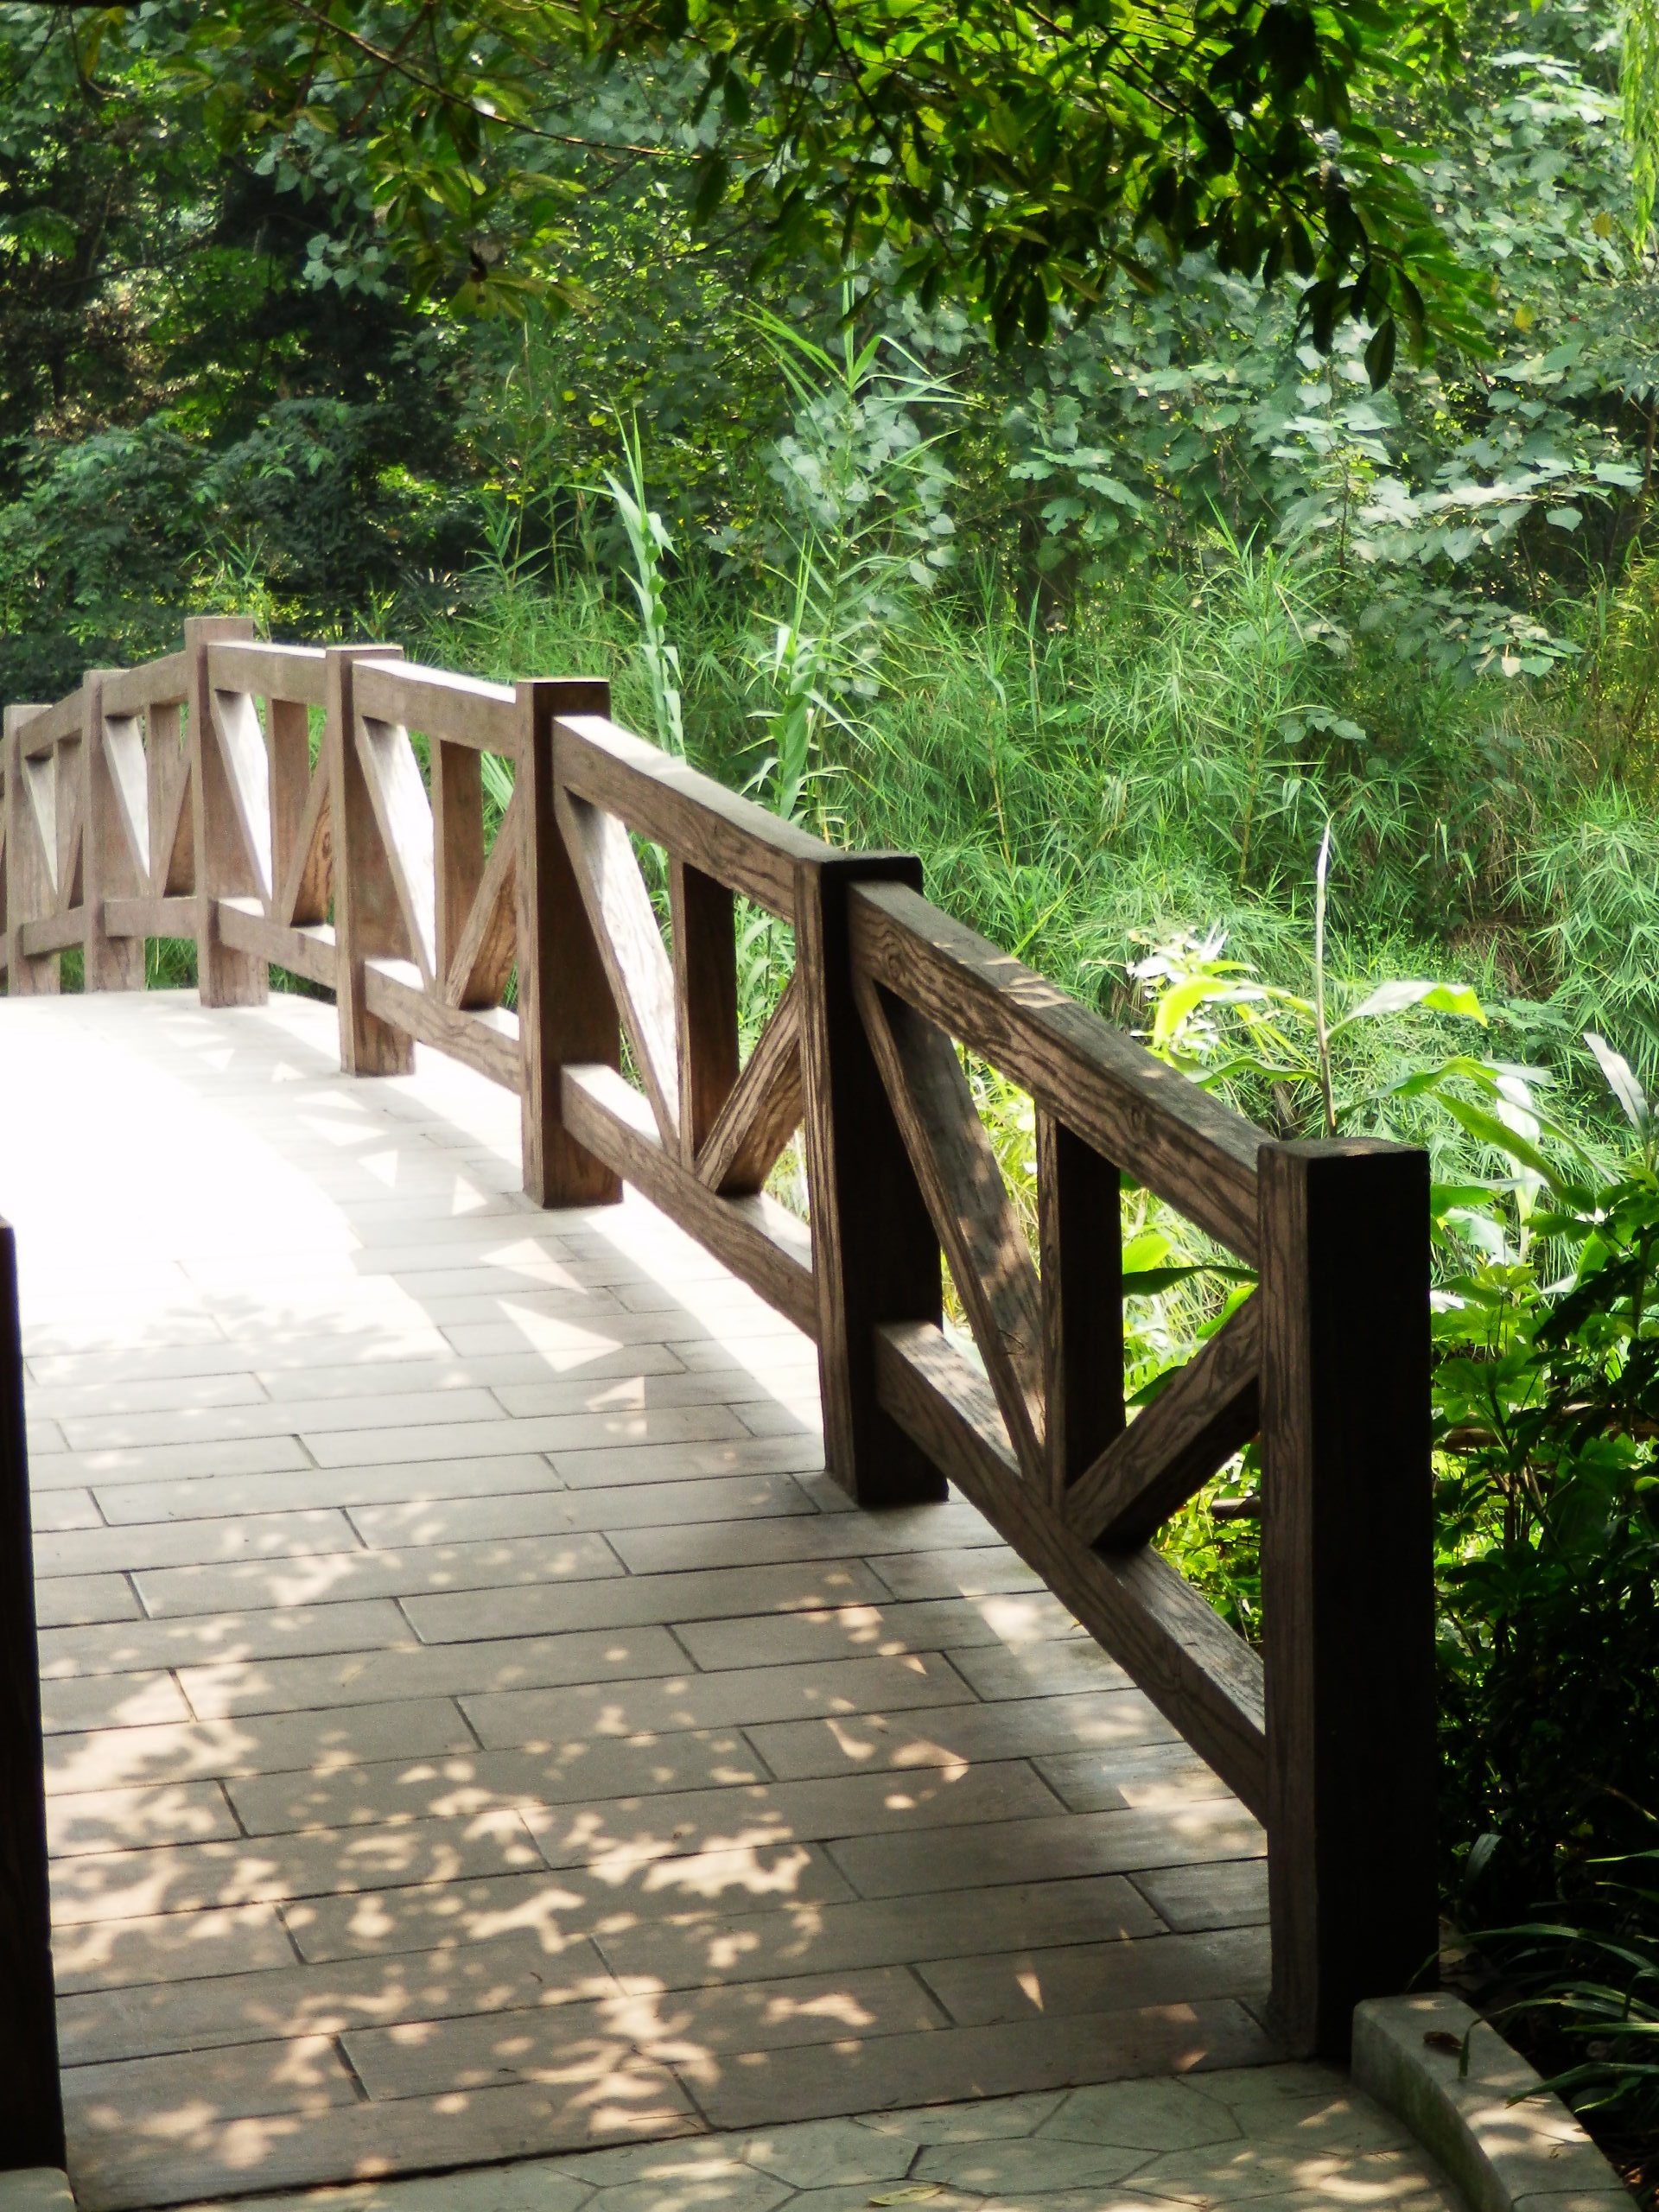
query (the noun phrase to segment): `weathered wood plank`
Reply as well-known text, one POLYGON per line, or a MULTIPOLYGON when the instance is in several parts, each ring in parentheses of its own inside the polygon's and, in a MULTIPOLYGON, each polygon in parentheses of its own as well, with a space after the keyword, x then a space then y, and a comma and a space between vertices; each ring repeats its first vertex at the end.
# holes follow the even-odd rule
POLYGON ((795 887, 797 976, 803 988, 803 1094, 817 1306, 820 1386, 827 1465, 831 1474, 861 1505, 895 1504, 944 1498, 946 1476, 879 1399, 874 1332, 883 1322, 938 1322, 942 1316, 941 1248, 855 1002, 849 929, 849 904, 857 884, 874 877, 919 884, 921 863, 912 855, 831 855, 799 865, 795 887))
POLYGON ((475 749, 436 738, 429 746, 429 770, 435 875, 435 975, 445 994, 460 937, 474 903, 485 869, 485 849, 481 754, 475 749))
POLYGON ((365 963, 365 1001, 371 1013, 414 1039, 452 1057, 505 1089, 518 1091, 521 1078, 518 1018, 505 1009, 467 1011, 450 1007, 427 991, 414 963, 376 957, 365 963))
POLYGON ((1256 1253, 1255 1160, 1262 1134, 1059 988, 930 905, 916 890, 880 884, 857 893, 850 913, 857 966, 1007 1074, 1077 1134, 1249 1262, 1256 1253))
POLYGON ((443 740, 515 758, 519 727, 513 688, 420 664, 386 658, 369 659, 358 670, 354 687, 358 711, 371 719, 416 730, 434 741, 443 740))
POLYGON ((1065 1516, 1084 1541, 1122 1547, 1144 1541, 1258 1430, 1261 1306, 1253 1296, 1189 1359, 1158 1396, 1110 1443, 1070 1491, 1065 1516))
POLYGON ((810 1334, 817 1325, 810 1230, 766 1197, 721 1198, 685 1171, 655 1129, 648 1103, 612 1068, 567 1065, 563 1071, 563 1119, 582 1142, 711 1251, 760 1295, 810 1334))
POLYGON ((760 1190, 803 1119, 801 1013, 803 995, 798 974, 792 975, 706 1139, 696 1165, 700 1179, 723 1196, 742 1195, 760 1190))
POLYGON ((677 1048, 677 1109, 683 1164, 693 1169, 739 1078, 739 1048, 734 902, 728 888, 672 854, 669 861, 673 996, 677 1048))
POLYGON ((55 852, 42 842, 29 784, 30 770, 21 753, 22 729, 44 710, 21 703, 5 707, 0 746, 3 756, 6 840, 5 910, 0 919, 4 934, 9 995, 18 996, 55 994, 60 988, 59 967, 55 958, 29 959, 22 948, 24 923, 44 912, 51 901, 55 852))
POLYGON ((105 901, 105 927, 111 938, 191 938, 195 933, 195 901, 190 897, 113 898, 105 901))
POLYGON ((308 819, 315 830, 317 810, 312 805, 314 781, 310 754, 308 709, 303 704, 273 697, 266 699, 266 747, 269 766, 269 810, 270 827, 270 867, 273 915, 281 921, 292 919, 291 912, 282 903, 289 880, 298 866, 298 848, 306 832, 308 819))
POLYGON ((1265 1145, 1262 1160, 1262 1599, 1267 1636, 1268 1872, 1275 2017, 1293 2050, 1345 2057, 1356 2002, 1408 1988, 1438 1949, 1434 1802, 1436 1777, 1433 1488, 1430 1447, 1429 1163, 1427 1153, 1378 1142, 1265 1145))
MULTIPOLYGON (((147 887, 142 853, 147 857, 148 831, 146 822, 141 843, 123 817, 123 797, 109 751, 110 728, 104 709, 102 673, 91 671, 82 683, 85 719, 80 753, 84 835, 84 988, 90 991, 143 988, 144 952, 142 942, 111 938, 106 931, 104 906, 108 896, 140 896, 147 887)), ((143 805, 142 751, 137 765, 140 805, 143 805)), ((116 726, 137 743, 137 732, 124 722, 116 726)))
POLYGON ((278 874, 274 912, 276 920, 296 926, 321 924, 327 919, 332 891, 332 821, 329 763, 326 742, 313 770, 309 764, 308 728, 305 734, 308 781, 302 809, 286 842, 287 860, 278 874))
POLYGON ((672 1147, 679 1148, 674 979, 653 909, 624 823, 561 787, 556 800, 557 817, 608 982, 663 1139, 672 1147))
POLYGON ((271 764, 252 695, 209 689, 208 698, 214 731, 255 887, 269 910, 273 893, 271 793, 271 764))
POLYGON ((104 702, 105 714, 118 718, 136 715, 153 708, 181 703, 189 696, 189 666, 187 656, 181 652, 133 668, 105 672, 104 702))
POLYGON ((321 708, 326 702, 326 651, 321 648, 245 640, 220 640, 209 649, 209 679, 216 689, 253 695, 271 701, 321 708))
POLYGON ((57 702, 29 711, 26 725, 20 725, 22 757, 26 760, 38 760, 51 753, 64 739, 77 737, 83 725, 79 684, 57 702))
POLYGON ((188 895, 195 891, 195 879, 189 762, 183 743, 182 709, 177 702, 165 702, 149 709, 146 717, 146 762, 151 842, 148 871, 152 889, 160 896, 188 895))
POLYGON ((561 1069, 567 1064, 620 1065, 620 1033, 618 1014, 597 943, 556 812, 556 796, 564 741, 556 733, 556 717, 563 712, 608 713, 608 686, 543 680, 518 685, 518 736, 515 795, 520 808, 519 843, 515 874, 523 1086, 522 1154, 525 1192, 541 1206, 615 1202, 621 1196, 620 1180, 612 1167, 585 1147, 564 1123, 561 1069))
POLYGON ((1050 1495, 1057 1507, 1064 1504, 1068 1491, 1124 1427, 1121 1205, 1118 1171, 1043 1107, 1036 1108, 1039 1232, 1044 1337, 1044 1384, 1050 1495))
POLYGON ((208 657, 215 645, 251 639, 252 623, 245 617, 189 617, 184 626, 189 684, 188 707, 188 780, 195 889, 198 904, 198 979, 202 1004, 210 1007, 264 1003, 269 992, 265 964, 222 944, 218 936, 218 903, 220 898, 253 896, 268 905, 270 887, 261 879, 250 854, 223 749, 215 734, 208 657))
POLYGON ((569 714, 559 718, 567 741, 562 749, 561 781, 567 790, 627 822, 631 828, 783 919, 793 919, 794 869, 798 862, 823 859, 832 849, 600 715, 569 714))
POLYGON ((517 868, 523 840, 523 807, 517 783, 468 910, 462 919, 446 975, 443 994, 448 1005, 467 1007, 499 1005, 518 955, 517 868))
POLYGON ((149 887, 150 841, 149 784, 143 724, 139 716, 112 715, 108 707, 106 692, 103 717, 103 755, 117 819, 138 880, 133 887, 133 896, 149 887))
POLYGON ((334 930, 326 924, 292 926, 267 917, 255 899, 220 899, 218 923, 221 941, 232 949, 276 964, 328 989, 337 987, 338 952, 334 930))
POLYGON ((1251 1809, 1261 1815, 1267 1803, 1267 1740, 1262 1662, 1198 1594, 1148 1548, 1108 1558, 1079 1543, 1041 1496, 1022 1482, 990 1389, 936 1327, 910 1323, 877 1331, 877 1374, 884 1403, 962 1487, 970 1499, 1251 1809))
POLYGON ((10 1226, 0 1221, 0 2170, 64 2164, 64 2137, 54 2012, 34 1571, 16 1243, 10 1226))
POLYGON ((86 918, 84 905, 76 905, 23 924, 21 932, 21 950, 23 961, 36 960, 84 944, 86 918))
POLYGON ((1037 1277, 967 1080, 949 1037, 912 1007, 855 975, 854 993, 898 1122, 1020 1465, 1028 1479, 1041 1483, 1046 1474, 1042 1313, 1037 1277))
POLYGON ((342 1071, 359 1076, 409 1074, 413 1069, 413 1039, 404 1030, 377 1017, 367 1006, 365 963, 371 958, 411 957, 409 935, 354 738, 357 715, 356 677, 370 656, 382 671, 402 647, 358 646, 329 647, 327 654, 323 760, 328 778, 337 963, 335 985, 342 1071))
POLYGON ((435 932, 435 869, 432 811, 407 728, 366 715, 359 704, 355 719, 355 748, 402 915, 408 947, 429 987, 438 977, 435 932))

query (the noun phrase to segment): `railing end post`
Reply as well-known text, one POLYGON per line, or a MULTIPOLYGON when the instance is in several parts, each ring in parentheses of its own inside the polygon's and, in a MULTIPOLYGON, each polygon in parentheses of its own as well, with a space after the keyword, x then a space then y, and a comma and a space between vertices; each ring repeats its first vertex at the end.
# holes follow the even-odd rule
POLYGON ((1294 2053, 1346 2057, 1355 2003, 1404 1990, 1432 1970, 1437 1947, 1435 1672, 1430 1406, 1428 1158, 1415 1147, 1362 1141, 1262 1145, 1259 1159, 1263 1503, 1262 1571, 1267 1698, 1268 1872, 1275 2024, 1294 2053))

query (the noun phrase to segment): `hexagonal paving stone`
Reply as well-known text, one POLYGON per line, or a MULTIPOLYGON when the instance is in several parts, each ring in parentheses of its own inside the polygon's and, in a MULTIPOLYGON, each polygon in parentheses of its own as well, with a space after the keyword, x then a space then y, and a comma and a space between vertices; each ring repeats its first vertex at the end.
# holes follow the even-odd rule
POLYGON ((1238 2122, 1225 2107, 1180 2081, 1147 2079, 1086 2087, 1069 2093, 1057 2114, 1042 2124, 1041 2136, 1165 2152, 1226 2141, 1239 2135, 1238 2122))
POLYGON ((1041 2135, 1024 2139, 1007 2139, 972 2145, 948 2144, 926 2149, 915 2169, 918 2178, 945 2182, 965 2190, 998 2197, 1100 2188, 1122 2180, 1147 2160, 1145 2151, 1041 2135))

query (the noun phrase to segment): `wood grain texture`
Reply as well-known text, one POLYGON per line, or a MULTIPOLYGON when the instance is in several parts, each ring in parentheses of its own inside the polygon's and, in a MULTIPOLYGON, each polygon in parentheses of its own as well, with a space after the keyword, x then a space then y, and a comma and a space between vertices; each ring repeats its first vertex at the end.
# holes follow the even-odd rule
POLYGON ((1247 1261, 1255 1260, 1256 1233, 1255 1158, 1262 1134, 1052 983, 927 903, 917 890, 882 884, 858 893, 851 907, 854 956, 860 968, 990 1061, 1077 1133, 1247 1261))
POLYGON ((1056 1505, 1124 1427, 1121 1200, 1119 1170, 1040 1106, 1035 1112, 1045 1399, 1050 1495, 1056 1505))
POLYGON ((563 1123, 561 1070, 567 1062, 620 1067, 620 1034, 617 1008, 556 810, 556 779, 565 747, 554 725, 560 713, 608 714, 608 687, 601 683, 543 680, 518 684, 516 794, 521 810, 516 880, 520 1034, 524 1064, 522 1148, 525 1192, 543 1206, 616 1202, 622 1189, 617 1172, 581 1144, 563 1123))
POLYGON ((1356 2003, 1406 1989, 1438 1948, 1434 1833, 1436 1714, 1429 1369, 1429 1158, 1421 1150, 1357 1141, 1264 1146, 1262 1162, 1262 1605, 1267 1628, 1269 1875, 1275 2015, 1293 2050, 1345 2057, 1356 2003))
POLYGON ((741 1195, 759 1192, 803 1120, 801 1030, 803 993, 798 972, 791 976, 707 1137, 696 1163, 699 1179, 724 1196, 741 1195))
POLYGON ((265 704, 265 734, 268 760, 272 912, 280 920, 293 918, 282 904, 289 880, 297 867, 299 844, 305 832, 308 813, 314 830, 317 814, 312 808, 313 782, 310 753, 308 710, 304 704, 268 696, 265 704))
POLYGON ((55 2024, 33 1553, 16 1245, 11 1227, 0 1221, 0 2170, 64 2164, 64 2134, 55 2024))
POLYGON ((460 938, 472 910, 486 867, 481 753, 450 741, 433 740, 429 746, 429 776, 434 856, 435 975, 445 994, 460 938))
POLYGON ((23 924, 18 938, 23 963, 37 962, 85 942, 86 912, 83 904, 77 903, 23 924))
POLYGON ((252 624, 245 616, 187 617, 184 651, 188 676, 187 741, 197 917, 198 978, 201 1002, 207 1007, 264 1004, 269 992, 265 963, 223 944, 218 936, 218 901, 221 897, 253 895, 267 902, 270 886, 261 881, 250 858, 224 753, 214 730, 208 657, 215 644, 251 640, 252 624))
POLYGON ((569 792, 561 784, 556 800, 557 820, 611 991, 664 1143, 678 1150, 678 1078, 673 974, 649 895, 624 822, 569 792))
POLYGON ((360 646, 328 648, 325 671, 325 723, 323 758, 328 778, 333 854, 334 918, 337 954, 335 986, 342 1072, 364 1076, 408 1074, 413 1068, 413 1040, 406 1032, 376 1017, 366 1002, 364 963, 371 958, 410 957, 408 934, 354 739, 356 676, 360 664, 372 657, 381 670, 400 647, 360 646))
POLYGON ((105 902, 105 926, 110 938, 192 938, 195 931, 195 903, 188 897, 159 898, 114 898, 105 902))
POLYGON ((7 705, 3 718, 4 815, 6 829, 6 907, 0 921, 4 929, 9 995, 18 996, 56 994, 60 984, 55 959, 31 959, 24 953, 22 942, 23 924, 45 911, 51 899, 52 874, 29 789, 27 771, 21 749, 21 732, 45 710, 30 704, 7 705))
MULTIPOLYGON (((296 926, 322 924, 327 918, 333 887, 333 857, 329 761, 325 742, 314 769, 309 766, 308 711, 304 736, 308 779, 302 810, 292 830, 281 842, 286 856, 277 872, 274 911, 276 920, 296 926)), ((281 709, 285 714, 302 710, 281 709)))
POLYGON ((449 1005, 467 1007, 495 1006, 502 997, 518 954, 516 874, 523 836, 523 804, 516 783, 470 907, 461 921, 447 972, 443 995, 449 1005))
POLYGON ((677 1108, 683 1163, 693 1169, 734 1087, 740 1072, 734 900, 729 889, 675 855, 669 861, 673 995, 677 1050, 677 1108))
POLYGON ((792 918, 795 866, 825 858, 832 849, 601 716, 573 714, 561 718, 566 735, 561 779, 569 791, 624 820, 639 834, 661 845, 780 918, 792 918))
POLYGON ((135 893, 149 888, 151 835, 144 731, 142 715, 112 715, 105 707, 102 718, 102 753, 115 823, 124 841, 135 893))
POLYGON ((370 718, 416 730, 435 741, 448 741, 514 758, 520 731, 513 688, 384 655, 369 660, 359 671, 355 690, 359 711, 370 718))
POLYGON ((209 652, 209 678, 213 687, 232 692, 244 692, 275 702, 321 707, 326 702, 326 652, 322 648, 252 641, 225 641, 213 644, 209 652))
POLYGON ((146 714, 145 755, 149 789, 148 811, 150 827, 149 881, 157 896, 192 895, 196 887, 188 756, 183 741, 183 712, 180 703, 168 702, 152 706, 146 714))
POLYGON ((1113 1656, 1172 1723, 1258 1816, 1268 1801, 1262 1664, 1197 1592, 1147 1548, 1108 1558, 1080 1543, 1039 1493, 1023 1482, 990 1388, 935 1326, 912 1323, 877 1330, 877 1372, 884 1404, 1113 1656))
POLYGON ((291 926, 265 916, 257 899, 226 899, 219 902, 219 928, 222 942, 232 949, 276 964, 328 989, 337 987, 338 952, 334 931, 327 924, 291 926))
POLYGON ((372 1015, 399 1028, 410 1037, 452 1057, 505 1089, 517 1091, 521 1083, 521 1056, 518 1017, 505 1009, 469 1012, 450 1007, 427 989, 418 969, 412 963, 381 957, 366 962, 365 978, 367 1006, 372 1015))
POLYGON ((809 1334, 814 1331, 817 1316, 810 1230, 766 1197, 720 1198, 689 1173, 663 1141, 646 1100, 612 1068, 566 1065, 562 1077, 563 1119, 578 1139, 713 1253, 757 1294, 809 1334))
POLYGON ((1040 1484, 1046 1474, 1042 1315, 1037 1275, 968 1081, 949 1037, 910 1007, 855 974, 855 995, 899 1126, 1022 1472, 1040 1484))
POLYGON ((438 976, 435 936, 435 874, 432 810, 407 728, 365 715, 359 706, 355 714, 355 749, 394 891, 401 912, 405 945, 429 987, 438 976))
POLYGON ((803 987, 802 1057, 805 1139, 817 1295, 820 1387, 828 1471, 861 1504, 873 1506, 943 1499, 948 1488, 944 1470, 881 1402, 876 1383, 876 1331, 886 1322, 938 1322, 942 1315, 941 1248, 855 999, 849 908, 859 885, 873 880, 907 886, 920 884, 920 862, 904 855, 833 855, 804 860, 797 867, 793 899, 798 976, 803 987))
POLYGON ((106 671, 104 690, 105 712, 111 717, 138 715, 155 707, 181 704, 188 696, 189 674, 187 656, 181 652, 132 668, 106 671))
POLYGON ((273 894, 272 850, 272 769, 255 701, 251 694, 223 691, 210 686, 208 696, 213 728, 254 887, 269 911, 273 894))
POLYGON ((39 760, 53 753, 64 739, 78 739, 83 723, 79 685, 55 702, 31 710, 21 737, 22 755, 26 760, 39 760))
POLYGON ((1159 1395, 1104 1450, 1071 1491, 1065 1506, 1067 1520, 1084 1541, 1119 1548, 1147 1541, 1163 1521, 1196 1492, 1258 1430, 1261 1307, 1253 1296, 1185 1363, 1159 1395))

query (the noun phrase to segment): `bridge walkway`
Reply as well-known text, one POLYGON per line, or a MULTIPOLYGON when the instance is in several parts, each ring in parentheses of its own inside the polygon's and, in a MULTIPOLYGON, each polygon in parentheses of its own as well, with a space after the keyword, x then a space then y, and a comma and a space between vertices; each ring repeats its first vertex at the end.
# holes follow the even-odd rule
POLYGON ((521 1196, 518 1099, 432 1054, 407 1078, 355 1083, 340 1074, 333 1007, 293 996, 228 1013, 150 993, 0 1001, 0 1212, 16 1222, 22 1271, 61 2054, 76 2201, 94 2212, 1269 2059, 1264 1844, 1259 1826, 966 1501, 861 1514, 823 1475, 814 1347, 647 1204, 541 1214, 521 1196))

